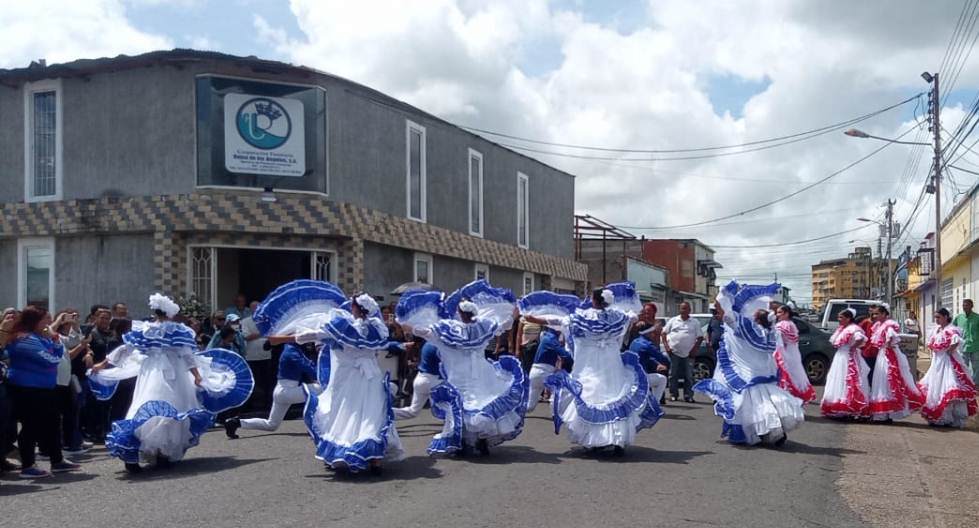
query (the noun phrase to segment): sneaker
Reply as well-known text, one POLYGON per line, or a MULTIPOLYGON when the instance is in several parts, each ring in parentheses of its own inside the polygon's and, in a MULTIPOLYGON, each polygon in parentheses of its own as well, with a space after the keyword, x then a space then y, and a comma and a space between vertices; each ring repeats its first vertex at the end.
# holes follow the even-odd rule
POLYGON ((676 396, 671 396, 670 399, 671 402, 674 402, 678 401, 678 397, 676 396))
POLYGON ((20 479, 32 479, 47 478, 53 475, 49 472, 36 467, 29 467, 31 468, 22 469, 19 475, 20 479))
POLYGON ((37 453, 35 457, 36 460, 43 461, 49 461, 50 459, 49 455, 41 453, 37 453))
POLYGON ((687 403, 695 403, 695 401, 693 397, 691 396, 689 396, 684 398, 684 402, 687 403))
POLYGON ((5 458, 0 458, 0 472, 11 472, 19 469, 19 466, 10 462, 5 458))
POLYGON ((94 444, 91 442, 82 440, 81 444, 81 448, 87 450, 94 448, 94 444))
POLYGON ((51 464, 51 473, 62 473, 80 470, 82 465, 64 459, 61 463, 51 464))
POLYGON ((63 449, 63 453, 67 455, 74 456, 82 455, 88 452, 90 450, 81 446, 77 448, 69 449, 63 449))
POLYGON ((236 434, 237 429, 241 427, 240 419, 236 418, 231 418, 226 420, 224 424, 226 435, 229 439, 236 439, 240 437, 236 434))

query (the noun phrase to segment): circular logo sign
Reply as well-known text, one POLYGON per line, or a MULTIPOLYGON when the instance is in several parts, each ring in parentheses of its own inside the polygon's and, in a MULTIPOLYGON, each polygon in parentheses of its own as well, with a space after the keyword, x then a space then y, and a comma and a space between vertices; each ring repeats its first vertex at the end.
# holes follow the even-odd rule
POLYGON ((264 150, 271 150, 282 146, 290 137, 292 130, 292 124, 289 114, 282 105, 270 99, 264 98, 254 98, 247 101, 240 106, 236 115, 236 127, 241 138, 247 143, 253 147, 264 150))

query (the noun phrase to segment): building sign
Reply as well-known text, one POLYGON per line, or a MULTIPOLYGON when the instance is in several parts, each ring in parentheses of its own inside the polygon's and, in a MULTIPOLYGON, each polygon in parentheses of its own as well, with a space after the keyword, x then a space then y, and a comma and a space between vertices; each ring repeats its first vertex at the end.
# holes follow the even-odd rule
POLYGON ((225 166, 228 171, 237 173, 300 177, 306 173, 304 115, 303 103, 299 100, 241 94, 227 94, 224 98, 225 166))

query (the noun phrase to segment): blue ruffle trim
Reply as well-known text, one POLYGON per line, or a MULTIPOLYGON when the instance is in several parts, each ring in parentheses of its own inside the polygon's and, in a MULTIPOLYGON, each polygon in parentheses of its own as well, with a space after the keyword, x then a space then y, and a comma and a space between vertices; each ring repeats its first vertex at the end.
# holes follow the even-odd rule
POLYGON ((148 323, 145 328, 128 332, 122 337, 125 343, 143 351, 157 349, 165 347, 176 348, 190 348, 197 351, 197 344, 193 330, 182 324, 168 321, 161 323, 148 323))
POLYGON ((742 426, 725 422, 723 425, 721 437, 723 438, 727 438, 728 442, 732 444, 747 444, 748 440, 742 426))
POLYGON ((362 349, 378 350, 386 347, 388 342, 388 331, 383 322, 375 316, 365 320, 366 335, 362 335, 355 324, 352 316, 337 315, 323 326, 323 330, 327 332, 333 340, 343 344, 362 349))
POLYGON ((341 445, 321 437, 314 429, 314 420, 319 401, 318 397, 307 392, 308 396, 304 412, 304 419, 307 429, 316 447, 316 458, 322 461, 331 467, 341 465, 347 468, 352 474, 367 469, 371 460, 383 459, 387 450, 389 432, 393 426, 395 418, 391 402, 392 401, 389 384, 390 376, 385 374, 383 382, 386 403, 387 417, 377 436, 346 446, 341 445))
POLYGON ((500 325, 492 321, 483 319, 478 319, 471 323, 464 323, 458 320, 444 319, 430 327, 440 341, 450 347, 468 349, 485 347, 497 334, 500 325))
POLYGON ((330 380, 331 364, 331 351, 329 347, 323 347, 319 353, 317 364, 317 380, 321 387, 325 390, 330 380))
POLYGON ((549 315, 554 316, 566 317, 575 312, 578 308, 581 301, 577 296, 569 294, 559 294, 548 291, 537 291, 526 295, 520 299, 518 304, 521 314, 526 315, 545 316, 549 315))
POLYGON ((759 376, 747 381, 740 377, 735 370, 731 361, 727 348, 726 341, 730 336, 725 335, 722 339, 716 355, 718 366, 724 376, 727 385, 729 389, 739 393, 749 387, 761 384, 777 382, 778 378, 777 374, 773 376, 759 376))
POLYGON ((520 420, 514 431, 498 439, 505 442, 514 439, 522 432, 526 410, 529 386, 520 362, 512 356, 504 356, 494 363, 494 368, 507 372, 512 376, 513 380, 507 390, 481 409, 465 409, 461 395, 451 383, 446 381, 434 388, 431 395, 433 416, 441 420, 446 420, 446 412, 444 406, 448 407, 453 416, 453 432, 451 436, 443 438, 434 438, 428 449, 429 454, 438 453, 451 453, 461 448, 464 423, 465 418, 472 419, 479 414, 495 421, 512 412, 519 416, 520 420))
POLYGON ((640 424, 640 428, 652 426, 663 415, 658 403, 644 417, 645 409, 656 398, 651 398, 648 381, 637 354, 627 351, 621 354, 622 363, 634 372, 634 385, 628 393, 618 400, 598 407, 590 405, 581 398, 582 385, 565 371, 559 371, 550 375, 545 381, 545 385, 552 390, 554 397, 552 408, 555 425, 555 432, 559 433, 563 421, 560 417, 561 400, 564 396, 561 392, 566 391, 573 397, 578 417, 591 424, 605 424, 627 419, 637 412, 641 412, 641 420, 650 421, 648 425, 640 424))
POLYGON ((118 387, 119 382, 114 382, 107 384, 99 383, 94 377, 89 377, 87 380, 88 386, 90 391, 97 400, 102 401, 108 401, 113 397, 118 387))
POLYGON ((707 395, 714 401, 714 414, 728 420, 732 420, 735 416, 735 410, 733 402, 733 395, 727 386, 713 379, 703 379, 692 386, 693 390, 707 395))
POLYGON ((132 419, 115 421, 112 425, 112 430, 106 437, 106 447, 110 455, 119 458, 127 463, 138 463, 141 443, 135 432, 150 419, 159 416, 167 417, 180 421, 189 420, 191 437, 187 445, 182 447, 184 451, 198 444, 201 435, 213 425, 216 415, 204 409, 195 409, 182 413, 178 412, 169 402, 158 400, 152 400, 143 404, 132 419))
POLYGON ((218 413, 239 407, 246 402, 251 395, 255 385, 253 374, 244 358, 231 350, 216 348, 203 351, 200 355, 211 359, 211 369, 220 372, 232 372, 234 377, 234 385, 220 392, 198 391, 198 399, 204 408, 214 413, 218 413))
POLYGON ((630 322, 629 317, 617 310, 606 310, 589 310, 576 312, 570 316, 572 338, 581 338, 593 336, 598 336, 610 334, 618 334, 622 332, 630 322), (592 314, 596 314, 594 318, 586 316, 592 314))
POLYGON ((494 288, 484 279, 480 279, 466 285, 446 297, 442 304, 441 317, 447 319, 457 318, 458 305, 464 300, 470 300, 478 306, 490 304, 515 304, 516 300, 512 292, 504 288, 494 288))
POLYGON ((740 312, 745 305, 758 297, 767 296, 774 296, 778 294, 782 286, 777 283, 772 283, 768 285, 756 285, 740 284, 735 281, 730 281, 723 289, 723 293, 732 298, 732 307, 735 312, 740 312))
POLYGON ((253 315, 253 320, 261 333, 266 336, 293 314, 302 308, 305 312, 307 305, 319 306, 324 313, 341 305, 347 300, 344 294, 340 288, 328 282, 311 280, 297 280, 285 284, 274 290, 261 304, 253 315))
POLYGON ((413 326, 428 326, 434 324, 439 320, 442 309, 442 293, 437 291, 409 291, 402 295, 395 309, 397 323, 413 326))
POLYGON ((452 415, 452 430, 447 436, 436 435, 429 444, 427 451, 429 455, 438 454, 450 454, 460 450, 463 442, 463 405, 461 396, 456 389, 447 383, 443 382, 432 389, 430 397, 432 403, 431 408, 433 416, 440 420, 446 420, 446 407, 452 415))

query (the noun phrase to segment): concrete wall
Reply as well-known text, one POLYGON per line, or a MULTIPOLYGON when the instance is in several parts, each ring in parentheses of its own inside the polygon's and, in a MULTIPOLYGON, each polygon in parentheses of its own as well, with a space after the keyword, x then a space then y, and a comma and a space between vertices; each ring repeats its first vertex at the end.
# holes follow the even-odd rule
POLYGON ((7 87, 0 87, 0 123, 4 123, 0 128, 0 172, 0 202, 18 202, 24 200, 24 96, 23 90, 13 90, 7 87))
MULTIPOLYGON (((365 242, 364 247, 364 290, 376 298, 382 306, 398 299, 390 295, 390 292, 403 283, 411 281, 413 272, 413 252, 405 249, 365 242)), ((437 266, 434 271, 438 272, 437 266)))
POLYGON ((0 240, 0 271, 5 279, 0 280, 0 311, 4 308, 17 305, 18 296, 17 287, 17 244, 16 240, 8 239, 4 240, 0 240))
POLYGON ((97 303, 109 304, 120 301, 129 304, 131 314, 135 317, 148 315, 147 298, 154 292, 153 235, 144 235, 65 237, 56 239, 56 267, 55 296, 58 309, 71 306, 87 312, 88 307, 97 303))

